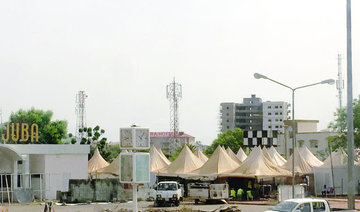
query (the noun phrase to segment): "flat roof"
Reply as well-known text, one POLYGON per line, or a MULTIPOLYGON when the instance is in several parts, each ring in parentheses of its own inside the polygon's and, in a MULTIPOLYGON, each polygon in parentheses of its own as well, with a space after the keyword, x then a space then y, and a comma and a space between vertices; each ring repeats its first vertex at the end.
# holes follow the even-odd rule
POLYGON ((0 146, 11 149, 15 151, 19 154, 89 154, 90 152, 90 147, 89 145, 75 144, 0 144, 0 146))

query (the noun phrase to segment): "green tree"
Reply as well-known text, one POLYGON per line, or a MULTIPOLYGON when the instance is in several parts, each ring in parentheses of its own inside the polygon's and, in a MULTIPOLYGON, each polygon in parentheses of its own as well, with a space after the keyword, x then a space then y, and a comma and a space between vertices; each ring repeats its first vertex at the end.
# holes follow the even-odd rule
MULTIPOLYGON (((331 129, 338 134, 328 137, 327 139, 330 143, 333 151, 341 147, 346 149, 347 143, 347 122, 346 118, 347 118, 346 110, 345 108, 341 108, 337 110, 338 111, 334 114, 335 118, 336 119, 327 126, 331 129)), ((360 147, 360 130, 359 132, 360 126, 360 100, 358 99, 354 99, 353 103, 353 107, 354 115, 353 113, 354 125, 354 139, 355 147, 360 147)))
POLYGON ((101 136, 105 133, 105 130, 100 128, 101 127, 97 125, 97 126, 93 128, 89 127, 85 127, 79 130, 80 133, 83 133, 83 137, 80 144, 93 144, 95 143, 98 148, 100 153, 104 159, 109 157, 111 153, 108 150, 107 152, 108 144, 106 143, 107 139, 107 138, 101 136))
MULTIPOLYGON (((21 123, 27 123, 29 126, 34 123, 38 124, 39 130, 39 139, 38 143, 45 144, 59 144, 63 143, 62 139, 66 138, 67 134, 67 121, 63 120, 58 120, 52 121, 53 112, 49 110, 47 111, 40 110, 33 108, 29 110, 25 110, 21 109, 19 111, 11 113, 9 119, 9 123, 21 123)), ((31 143, 30 138, 28 140, 21 143, 31 143)), ((12 140, 8 143, 15 143, 12 140)), ((2 131, 6 130, 4 127, 2 131)), ((5 127, 6 125, 8 123, 5 123, 5 127)))
POLYGON ((224 148, 230 147, 232 151, 236 153, 239 149, 241 147, 243 147, 243 132, 240 128, 236 128, 232 130, 227 130, 225 133, 221 133, 217 135, 219 136, 213 141, 211 145, 206 148, 204 152, 208 157, 212 155, 212 154, 219 145, 226 147, 224 148))

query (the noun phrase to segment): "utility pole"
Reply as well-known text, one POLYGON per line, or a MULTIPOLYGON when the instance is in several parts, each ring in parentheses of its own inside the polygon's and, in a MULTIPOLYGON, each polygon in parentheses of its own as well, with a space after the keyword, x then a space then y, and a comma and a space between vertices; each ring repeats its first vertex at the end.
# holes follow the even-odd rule
POLYGON ((347 132, 348 130, 347 137, 348 163, 348 209, 355 209, 355 198, 354 193, 355 193, 354 170, 354 138, 353 131, 354 133, 353 118, 353 107, 352 103, 353 103, 352 80, 352 48, 351 25, 351 0, 346 0, 346 7, 347 41, 347 132))

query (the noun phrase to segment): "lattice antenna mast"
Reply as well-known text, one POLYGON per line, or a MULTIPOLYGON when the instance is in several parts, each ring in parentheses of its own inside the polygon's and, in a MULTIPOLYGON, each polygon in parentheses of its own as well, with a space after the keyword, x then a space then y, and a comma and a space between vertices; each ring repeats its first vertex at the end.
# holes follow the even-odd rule
POLYGON ((75 136, 78 144, 80 144, 81 140, 84 136, 84 134, 83 132, 81 133, 80 134, 79 129, 86 127, 86 114, 85 99, 89 96, 87 95, 86 95, 84 91, 79 91, 76 96, 76 132, 75 136))
POLYGON ((175 77, 173 81, 173 82, 168 85, 167 86, 167 98, 170 102, 170 131, 173 132, 174 132, 174 137, 176 136, 179 131, 179 127, 178 110, 178 104, 182 97, 182 88, 181 84, 175 82, 175 77))
POLYGON ((344 88, 344 81, 342 77, 342 64, 341 62, 342 58, 341 54, 338 54, 338 80, 336 82, 336 87, 338 91, 339 107, 340 108, 342 108, 342 91, 344 88))

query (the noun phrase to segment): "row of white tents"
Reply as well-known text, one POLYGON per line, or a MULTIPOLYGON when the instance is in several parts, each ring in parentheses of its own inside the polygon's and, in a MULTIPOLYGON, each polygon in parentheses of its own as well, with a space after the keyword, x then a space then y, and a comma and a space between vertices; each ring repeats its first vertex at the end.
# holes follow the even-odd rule
MULTIPOLYGON (((213 153, 209 159, 202 152, 198 150, 193 153, 186 145, 174 161, 170 162, 160 149, 152 146, 150 150, 150 171, 157 176, 179 177, 193 179, 210 180, 219 177, 245 177, 249 178, 282 177, 291 177, 292 165, 292 155, 286 161, 277 151, 274 147, 268 149, 264 148, 256 147, 247 156, 241 147, 236 154, 229 148, 226 149, 220 146, 213 153)), ((314 174, 315 193, 320 195, 324 184, 333 187, 331 169, 331 160, 330 156, 323 162, 313 155, 308 148, 304 147, 299 149, 295 148, 294 155, 295 159, 294 168, 297 175, 305 175, 314 174)), ((335 190, 337 194, 346 194, 347 178, 346 174, 347 156, 344 150, 340 149, 332 153, 332 164, 334 171, 335 190)), ((103 175, 107 177, 112 176, 117 176, 119 173, 119 156, 113 160, 110 164, 103 159, 97 148, 92 158, 89 160, 88 167, 89 174, 103 175)), ((356 180, 360 182, 360 165, 357 161, 355 166, 356 180)))
MULTIPOLYGON (((208 160, 205 159, 199 160, 200 156, 202 158, 206 157, 199 151, 193 153, 186 145, 176 159, 171 164, 167 164, 161 161, 159 156, 156 155, 161 153, 153 146, 150 152, 151 158, 151 171, 155 173, 159 176, 177 176, 187 178, 216 177, 262 177, 291 176, 292 162, 292 158, 287 162, 277 151, 274 147, 267 149, 265 148, 255 147, 247 157, 241 147, 236 155, 230 148, 225 149, 220 146, 217 148, 208 160), (157 164, 163 164, 162 166, 158 166, 157 164)), ((295 150, 295 170, 297 174, 309 174, 313 173, 313 167, 321 166, 323 163, 318 159, 305 147, 300 150, 298 149, 295 150)))

